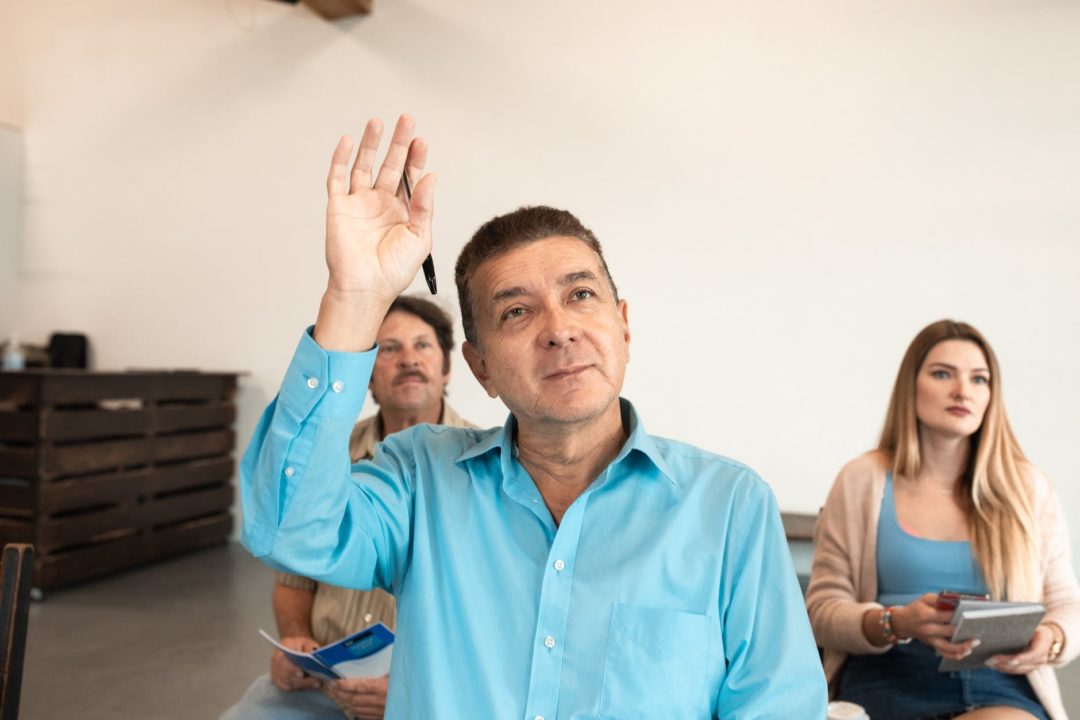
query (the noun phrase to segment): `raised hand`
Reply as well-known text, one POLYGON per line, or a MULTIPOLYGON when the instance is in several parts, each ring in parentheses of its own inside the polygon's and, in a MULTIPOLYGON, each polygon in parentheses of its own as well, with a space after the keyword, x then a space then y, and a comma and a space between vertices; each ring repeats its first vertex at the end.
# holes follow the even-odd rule
POLYGON ((372 172, 384 129, 379 119, 368 121, 352 166, 353 145, 351 139, 343 136, 334 152, 327 182, 328 198, 325 254, 330 276, 316 326, 316 340, 326 349, 359 350, 370 348, 387 306, 410 284, 431 248, 435 176, 423 173, 428 148, 423 138, 414 138, 414 120, 403 114, 396 124, 387 154, 373 181, 372 172), (402 173, 407 171, 414 190, 409 205, 399 191, 402 173))

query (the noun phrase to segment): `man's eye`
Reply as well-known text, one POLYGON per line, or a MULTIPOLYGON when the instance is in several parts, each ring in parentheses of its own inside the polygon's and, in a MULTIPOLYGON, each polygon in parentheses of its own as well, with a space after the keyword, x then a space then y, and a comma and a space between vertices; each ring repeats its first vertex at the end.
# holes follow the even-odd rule
POLYGON ((593 292, 588 289, 577 289, 573 294, 574 299, 579 300, 586 300, 591 298, 595 296, 593 292))
POLYGON ((510 319, 520 317, 524 315, 525 309, 521 307, 514 307, 507 310, 503 313, 503 319, 510 319))

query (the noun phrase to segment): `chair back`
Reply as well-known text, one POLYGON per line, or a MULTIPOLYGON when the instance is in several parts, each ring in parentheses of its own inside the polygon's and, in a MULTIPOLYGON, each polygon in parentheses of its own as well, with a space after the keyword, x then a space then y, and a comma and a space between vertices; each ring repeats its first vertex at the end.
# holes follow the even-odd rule
POLYGON ((2 575, 2 594, 0 598, 0 720, 17 720, 22 676, 23 661, 25 650, 32 579, 33 545, 11 543, 4 546, 0 571, 2 575))

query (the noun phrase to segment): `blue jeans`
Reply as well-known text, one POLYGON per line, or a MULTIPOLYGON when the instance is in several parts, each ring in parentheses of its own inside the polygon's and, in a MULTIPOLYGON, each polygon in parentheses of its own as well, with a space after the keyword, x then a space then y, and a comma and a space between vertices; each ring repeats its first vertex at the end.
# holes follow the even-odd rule
POLYGON ((941 659, 931 647, 916 641, 906 645, 898 645, 884 655, 851 655, 843 669, 836 699, 857 703, 864 707, 872 720, 918 720, 940 716, 947 717, 986 706, 1008 706, 1025 710, 1040 720, 1050 720, 1025 676, 1007 674, 988 668, 940 673, 937 668, 941 659))
POLYGON ((304 690, 292 692, 283 692, 273 685, 268 674, 256 679, 238 703, 226 711, 219 720, 344 720, 347 716, 331 699, 318 690, 304 690))

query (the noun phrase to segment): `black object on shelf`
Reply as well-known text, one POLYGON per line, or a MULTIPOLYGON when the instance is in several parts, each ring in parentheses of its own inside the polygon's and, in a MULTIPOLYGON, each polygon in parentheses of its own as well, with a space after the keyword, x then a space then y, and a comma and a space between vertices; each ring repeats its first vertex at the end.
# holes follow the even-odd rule
POLYGON ((79 333, 53 333, 50 337, 48 346, 49 366, 55 368, 72 368, 87 369, 88 341, 86 335, 79 333))

